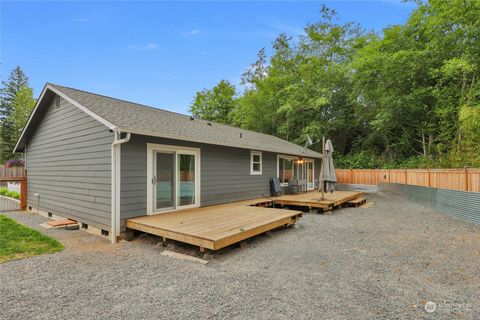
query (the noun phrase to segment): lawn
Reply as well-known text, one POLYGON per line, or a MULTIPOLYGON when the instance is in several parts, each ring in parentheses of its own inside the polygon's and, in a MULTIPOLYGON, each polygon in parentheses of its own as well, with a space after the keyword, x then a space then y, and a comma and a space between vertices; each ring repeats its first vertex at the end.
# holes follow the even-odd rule
POLYGON ((8 261, 21 259, 41 254, 58 252, 64 249, 62 244, 56 240, 46 236, 35 230, 29 228, 16 222, 12 219, 6 216, 0 215, 0 263, 8 261))

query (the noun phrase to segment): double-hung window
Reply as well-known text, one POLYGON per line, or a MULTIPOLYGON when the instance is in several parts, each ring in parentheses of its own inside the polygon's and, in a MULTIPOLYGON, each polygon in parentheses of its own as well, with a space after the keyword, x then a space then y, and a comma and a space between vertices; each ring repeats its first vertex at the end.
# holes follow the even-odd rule
POLYGON ((261 175, 262 173, 262 152, 258 151, 251 151, 250 160, 250 171, 251 175, 261 175))

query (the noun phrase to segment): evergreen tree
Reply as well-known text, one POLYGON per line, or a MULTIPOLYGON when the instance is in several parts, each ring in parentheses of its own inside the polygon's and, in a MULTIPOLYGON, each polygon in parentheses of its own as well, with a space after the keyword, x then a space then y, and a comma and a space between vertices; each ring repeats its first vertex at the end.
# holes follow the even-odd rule
POLYGON ((12 104, 13 106, 13 112, 12 117, 14 126, 14 130, 13 134, 12 139, 15 143, 17 141, 32 111, 35 104, 35 100, 33 96, 33 89, 27 86, 22 86, 18 92, 12 104))
POLYGON ((28 78, 20 67, 18 66, 12 70, 7 80, 8 81, 2 81, 2 87, 0 90, 0 124, 1 128, 0 135, 2 143, 0 158, 2 162, 11 158, 14 145, 18 136, 14 115, 15 109, 14 104, 18 93, 24 88, 28 88, 28 78))

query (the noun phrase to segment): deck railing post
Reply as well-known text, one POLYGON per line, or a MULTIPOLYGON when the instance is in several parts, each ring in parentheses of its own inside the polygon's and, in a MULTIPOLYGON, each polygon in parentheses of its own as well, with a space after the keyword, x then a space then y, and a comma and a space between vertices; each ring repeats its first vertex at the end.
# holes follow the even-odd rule
POLYGON ((21 190, 20 195, 20 208, 21 210, 25 210, 27 206, 26 202, 27 194, 27 182, 26 177, 23 177, 20 182, 20 186, 21 190))

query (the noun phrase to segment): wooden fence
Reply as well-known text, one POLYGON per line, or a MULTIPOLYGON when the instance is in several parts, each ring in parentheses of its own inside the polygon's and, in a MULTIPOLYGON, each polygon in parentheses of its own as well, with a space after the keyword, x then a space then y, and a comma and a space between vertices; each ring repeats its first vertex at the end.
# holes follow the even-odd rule
POLYGON ((8 168, 3 165, 1 166, 0 167, 0 178, 5 177, 25 177, 26 175, 26 171, 24 167, 12 167, 8 168))
POLYGON ((20 186, 20 210, 25 210, 27 205, 26 206, 27 188, 27 180, 25 176, 21 177, 0 177, 0 186, 3 187, 3 185, 7 185, 8 183, 12 183, 19 184, 20 186))
POLYGON ((395 183, 431 187, 435 188, 476 192, 480 192, 480 169, 468 168, 462 169, 372 169, 336 169, 338 183, 353 184, 359 184, 376 185, 380 183, 395 183))

